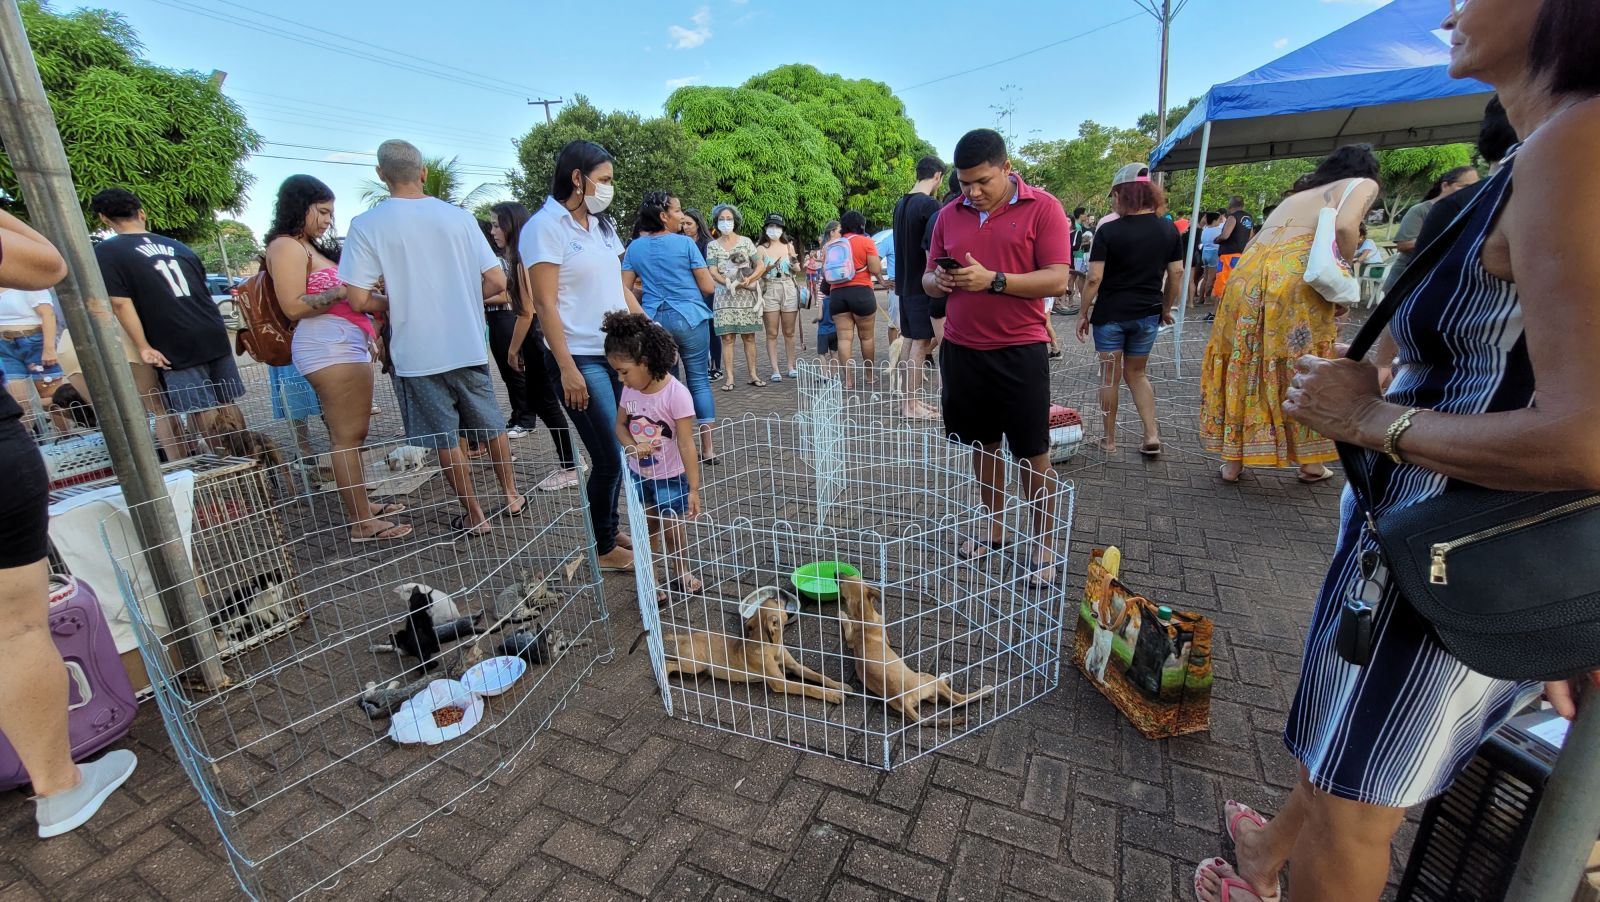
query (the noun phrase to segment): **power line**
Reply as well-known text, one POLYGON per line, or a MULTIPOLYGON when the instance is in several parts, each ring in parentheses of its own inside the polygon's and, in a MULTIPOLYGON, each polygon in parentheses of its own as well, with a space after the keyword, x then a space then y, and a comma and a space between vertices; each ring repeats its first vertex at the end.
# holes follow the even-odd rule
MULTIPOLYGON (((359 155, 376 157, 376 152, 326 147, 264 140, 263 144, 296 149, 321 151, 333 153, 359 155)), ((458 158, 455 161, 458 171, 469 172, 480 169, 483 174, 502 174, 511 167, 465 161, 458 158)), ((359 165, 371 165, 373 164, 354 161, 347 161, 359 165)), ((324 161, 328 162, 346 162, 344 161, 324 161)))
POLYGON ((464 132, 448 125, 416 123, 400 124, 386 120, 382 117, 357 114, 344 114, 300 109, 293 105, 275 101, 249 100, 246 108, 253 110, 259 109, 278 115, 287 115, 299 119, 324 121, 337 125, 349 125, 381 132, 403 132, 435 135, 462 145, 476 145, 502 153, 514 144, 510 135, 499 135, 492 137, 478 137, 476 133, 464 132))
MULTIPOLYGON (((397 129, 358 123, 348 124, 337 120, 319 121, 309 121, 303 118, 279 118, 282 114, 274 115, 274 111, 269 110, 266 115, 252 115, 251 122, 267 122, 313 129, 319 131, 335 131, 369 137, 374 132, 393 132, 397 129)), ((456 136, 443 133, 432 133, 413 128, 404 130, 407 134, 416 136, 423 144, 447 143, 454 146, 487 153, 514 153, 514 148, 495 147, 482 143, 462 140, 456 136)))
POLYGON ((1033 54, 1092 35, 1142 17, 1143 13, 1136 13, 1131 15, 1086 31, 997 60, 906 87, 894 89, 897 94, 906 92, 970 74, 1020 59, 1033 54))
POLYGON ((258 21, 252 21, 180 0, 152 0, 152 2, 184 12, 192 13, 242 27, 258 35, 264 33, 284 38, 302 46, 309 46, 442 80, 465 86, 512 96, 525 97, 526 92, 496 85, 479 79, 432 71, 403 61, 412 54, 405 51, 392 50, 386 51, 395 55, 394 59, 320 39, 314 35, 320 30, 305 25, 302 32, 293 32, 258 21))
POLYGON ((320 35, 324 35, 368 47, 381 52, 399 54, 412 61, 443 69, 447 72, 463 72, 473 77, 489 82, 497 82, 521 93, 551 93, 535 87, 524 85, 482 73, 465 69, 454 63, 445 64, 419 56, 412 49, 400 50, 347 35, 332 32, 320 26, 315 26, 249 7, 231 0, 211 0, 216 3, 244 11, 260 17, 276 20, 300 28, 309 29, 320 35))
MULTIPOLYGON (((371 169, 373 164, 367 162, 331 160, 296 156, 258 153, 252 155, 252 158, 283 160, 330 165, 337 165, 356 166, 371 169)), ((489 173, 467 172, 462 172, 462 174, 484 177, 489 173)), ((492 174, 499 176, 505 176, 505 171, 492 174)))
MULTIPOLYGON (((297 108, 306 106, 317 107, 346 116, 362 117, 373 120, 383 120, 407 126, 433 127, 431 123, 349 107, 275 93, 234 87, 230 86, 227 91, 232 94, 241 94, 264 98, 264 101, 249 101, 254 104, 269 102, 275 105, 290 104, 292 110, 298 113, 307 112, 297 108)), ((505 135, 480 130, 451 128, 460 134, 477 136, 497 141, 505 139, 505 135)), ((311 111, 316 115, 325 115, 311 111)))

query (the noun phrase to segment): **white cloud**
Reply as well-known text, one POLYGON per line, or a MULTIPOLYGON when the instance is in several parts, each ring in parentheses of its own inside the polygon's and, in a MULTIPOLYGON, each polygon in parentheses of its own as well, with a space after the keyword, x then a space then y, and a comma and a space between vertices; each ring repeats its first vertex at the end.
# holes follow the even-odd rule
POLYGON ((676 49, 692 49, 702 45, 713 35, 709 25, 711 17, 709 7, 701 6, 690 19, 694 28, 686 28, 676 24, 669 26, 668 33, 676 49))
POLYGON ((696 75, 682 77, 669 79, 665 82, 666 87, 670 89, 674 89, 696 83, 701 80, 701 76, 696 75))
POLYGON ((1288 46, 1290 40, 1286 37, 1285 37, 1274 40, 1272 46, 1277 49, 1282 49, 1288 46))

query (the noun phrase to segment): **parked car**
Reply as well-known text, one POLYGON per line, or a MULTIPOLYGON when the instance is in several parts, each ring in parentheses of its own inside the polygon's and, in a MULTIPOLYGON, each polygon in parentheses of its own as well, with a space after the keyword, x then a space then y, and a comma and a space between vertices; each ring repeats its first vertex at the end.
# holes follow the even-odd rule
POLYGON ((234 301, 234 288, 243 280, 218 274, 207 274, 207 286, 212 299, 217 305, 222 316, 229 329, 237 331, 240 325, 237 319, 234 301))

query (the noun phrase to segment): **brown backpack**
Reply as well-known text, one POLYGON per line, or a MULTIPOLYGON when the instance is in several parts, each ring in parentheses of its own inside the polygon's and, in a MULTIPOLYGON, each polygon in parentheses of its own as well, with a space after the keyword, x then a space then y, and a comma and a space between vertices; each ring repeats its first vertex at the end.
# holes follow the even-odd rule
POLYGON ((283 311, 277 299, 265 260, 262 258, 259 271, 248 278, 235 289, 234 300, 236 314, 242 326, 236 337, 236 353, 246 353, 259 362, 272 366, 285 366, 292 362, 291 346, 294 324, 283 311))

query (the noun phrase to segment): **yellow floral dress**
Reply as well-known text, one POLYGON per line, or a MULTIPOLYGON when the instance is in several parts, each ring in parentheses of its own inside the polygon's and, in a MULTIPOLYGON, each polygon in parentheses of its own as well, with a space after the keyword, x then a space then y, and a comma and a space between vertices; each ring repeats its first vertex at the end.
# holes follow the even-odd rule
POLYGON ((1287 418, 1282 410, 1299 357, 1309 354, 1332 358, 1337 332, 1334 307, 1304 281, 1303 276, 1314 235, 1301 234, 1274 242, 1265 234, 1249 247, 1230 278, 1218 309, 1202 367, 1200 429, 1204 449, 1226 461, 1239 461, 1250 467, 1291 467, 1329 462, 1338 458, 1332 441, 1287 418))

